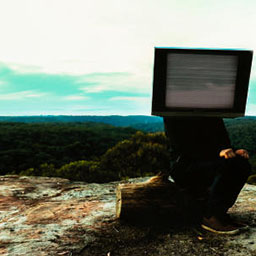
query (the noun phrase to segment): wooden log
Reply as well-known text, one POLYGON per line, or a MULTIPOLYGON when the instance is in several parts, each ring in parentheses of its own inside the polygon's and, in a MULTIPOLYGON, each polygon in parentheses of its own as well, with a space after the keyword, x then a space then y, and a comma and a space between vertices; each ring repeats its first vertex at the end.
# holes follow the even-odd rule
POLYGON ((137 224, 162 224, 162 223, 174 225, 181 225, 189 220, 195 212, 198 212, 198 205, 187 192, 181 189, 174 183, 168 180, 167 176, 158 175, 145 182, 139 183, 119 184, 116 191, 116 217, 122 220, 137 224))
POLYGON ((168 180, 166 176, 160 176, 160 175, 152 178, 145 182, 140 183, 126 184, 121 184, 117 187, 116 194, 116 217, 129 222, 141 224, 151 223, 155 224, 163 222, 166 222, 167 219, 172 218, 179 219, 180 215, 179 209, 177 207, 177 201, 179 190, 176 185, 168 180))

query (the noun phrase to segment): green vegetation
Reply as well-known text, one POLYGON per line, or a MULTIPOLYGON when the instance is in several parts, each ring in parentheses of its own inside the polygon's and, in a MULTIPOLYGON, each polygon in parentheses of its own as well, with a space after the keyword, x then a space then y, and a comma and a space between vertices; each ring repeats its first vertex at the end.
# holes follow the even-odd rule
POLYGON ((256 119, 252 118, 239 118, 235 119, 225 120, 225 122, 231 141, 234 148, 244 148, 248 150, 251 156, 255 155, 256 153, 256 144, 255 146, 256 140, 256 119))
MULTIPOLYGON (((110 125, 98 123, 64 123, 28 123, 0 122, 0 174, 12 174, 46 176, 56 176, 66 178, 73 180, 79 180, 89 182, 105 182, 133 177, 151 175, 161 172, 166 172, 169 168, 169 162, 168 141, 163 132, 155 132, 162 129, 163 123, 133 124, 139 128, 139 127, 145 131, 153 130, 154 133, 150 133, 142 132, 130 127, 114 127, 110 125)), ((251 157, 250 159, 253 169, 251 178, 249 179, 250 183, 256 183, 256 148, 255 144, 256 138, 256 119, 242 118, 225 120, 226 125, 234 148, 247 148, 251 157)))
MULTIPOLYGON (((249 160, 252 166, 252 175, 256 174, 256 118, 251 117, 253 118, 243 118, 229 119, 225 120, 225 124, 227 128, 232 144, 235 149, 244 148, 248 150, 250 155, 250 160, 249 160)), ((252 180, 249 182, 252 183, 252 180)))
POLYGON ((168 140, 163 133, 145 134, 141 132, 138 132, 129 139, 120 142, 112 148, 107 151, 102 157, 100 163, 100 168, 103 170, 108 171, 117 175, 116 178, 122 179, 128 177, 134 177, 145 176, 167 171, 170 163, 169 163, 168 140))
POLYGON ((31 168, 39 168, 41 164, 47 163, 52 164, 58 168, 73 161, 77 161, 85 159, 89 161, 96 160, 110 148, 118 142, 128 138, 137 131, 132 128, 117 128, 106 124, 84 123, 32 123, 28 124, 20 123, 0 123, 0 174, 4 174, 8 172, 16 173, 31 168))
POLYGON ((159 172, 168 170, 169 163, 168 142, 163 133, 145 134, 141 132, 138 132, 129 138, 118 143, 113 147, 106 151, 106 153, 101 156, 98 161, 93 161, 81 160, 68 163, 59 168, 55 168, 53 164, 44 163, 37 168, 29 168, 20 172, 19 175, 33 175, 53 177, 53 176, 67 178, 71 180, 77 180, 89 182, 105 182, 123 179, 130 177, 153 175, 159 172))
POLYGON ((249 184, 256 185, 256 174, 254 174, 250 176, 247 181, 249 184))

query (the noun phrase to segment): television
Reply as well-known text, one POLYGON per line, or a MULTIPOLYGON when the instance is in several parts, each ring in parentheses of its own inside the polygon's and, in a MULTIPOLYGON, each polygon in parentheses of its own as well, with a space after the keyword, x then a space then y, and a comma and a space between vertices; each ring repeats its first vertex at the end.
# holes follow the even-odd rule
POLYGON ((163 116, 191 116, 236 117, 243 116, 245 112, 246 103, 253 51, 247 50, 219 49, 195 49, 173 48, 165 48, 155 47, 153 83, 152 110, 152 115, 163 116))

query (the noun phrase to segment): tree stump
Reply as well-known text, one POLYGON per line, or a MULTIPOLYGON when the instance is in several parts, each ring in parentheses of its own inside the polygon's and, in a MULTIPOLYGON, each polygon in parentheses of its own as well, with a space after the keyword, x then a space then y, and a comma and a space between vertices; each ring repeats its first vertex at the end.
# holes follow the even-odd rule
POLYGON ((182 225, 191 221, 199 217, 198 213, 200 208, 197 200, 193 199, 187 191, 181 189, 174 183, 169 180, 167 176, 159 175, 153 177, 146 182, 125 184, 119 184, 116 191, 116 218, 136 224, 161 224, 182 225))

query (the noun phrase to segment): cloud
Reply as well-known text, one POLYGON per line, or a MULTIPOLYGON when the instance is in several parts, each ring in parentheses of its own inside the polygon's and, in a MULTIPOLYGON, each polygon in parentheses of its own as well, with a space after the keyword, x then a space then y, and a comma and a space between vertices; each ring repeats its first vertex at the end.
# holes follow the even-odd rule
POLYGON ((34 91, 19 91, 21 92, 8 93, 0 95, 0 100, 22 100, 30 98, 39 98, 44 97, 48 94, 34 91))
POLYGON ((0 26, 1 34, 0 51, 1 59, 5 61, 13 61, 22 64, 39 66, 45 70, 56 72, 78 72, 82 73, 132 70, 139 70, 151 60, 153 53, 153 46, 161 46, 202 45, 229 46, 256 46, 256 40, 251 33, 251 29, 255 26, 255 1, 235 1, 225 0, 208 1, 140 0, 122 1, 122 5, 115 0, 96 0, 92 1, 76 0, 76 4, 71 0, 38 0, 30 1, 11 0, 7 1, 0 1, 0 26))
POLYGON ((106 91, 110 88, 105 87, 107 86, 101 85, 91 85, 87 87, 85 87, 79 88, 83 91, 87 93, 97 93, 106 91))
POLYGON ((27 74, 40 73, 45 73, 43 72, 42 72, 42 68, 38 66, 32 65, 27 65, 11 62, 4 62, 6 63, 2 63, 1 62, 2 66, 6 66, 17 74, 27 74))
POLYGON ((81 92, 89 94, 96 94, 104 92, 123 92, 130 93, 132 92, 148 94, 151 92, 151 73, 140 75, 134 73, 124 72, 100 72, 83 75, 60 74, 52 74, 39 72, 38 68, 29 67, 22 65, 16 65, 1 62, 0 65, 0 70, 1 80, 9 87, 0 87, 0 90, 4 88, 6 92, 11 92, 23 90, 36 90, 40 87, 40 91, 44 91, 61 96, 77 95, 81 95, 81 92))
POLYGON ((102 0, 87 1, 79 0, 74 1, 70 0, 29 0, 25 1, 15 0, 0 1, 0 29, 1 33, 0 50, 1 61, 16 63, 15 71, 24 72, 34 72, 76 74, 88 74, 94 72, 111 72, 115 71, 136 73, 140 75, 147 72, 151 72, 153 64, 153 47, 156 46, 237 47, 256 48, 256 37, 251 33, 256 24, 254 11, 256 6, 255 1, 238 1, 224 0, 209 1, 139 0, 122 1, 110 0, 106 1, 102 0), (27 68, 21 67, 26 64, 27 68))
POLYGON ((79 90, 77 83, 78 76, 74 76, 65 74, 53 74, 41 73, 36 70, 30 70, 30 68, 25 66, 19 66, 28 72, 21 72, 12 66, 7 63, 0 62, 0 82, 2 82, 0 85, 1 94, 10 94, 19 92, 24 91, 31 92, 31 91, 35 92, 48 93, 52 95, 60 96, 62 97, 72 95, 81 95, 81 90, 79 90))
POLYGON ((117 96, 115 97, 111 97, 109 100, 110 103, 112 103, 113 107, 112 109, 118 109, 119 112, 122 111, 126 113, 127 114, 138 114, 136 115, 143 114, 150 114, 151 104, 151 97, 135 96, 117 96))
POLYGON ((77 80, 80 85, 80 90, 81 90, 87 93, 97 93, 107 91, 132 92, 143 93, 147 93, 151 92, 151 74, 140 75, 133 73, 120 72, 122 73, 114 72, 107 73, 94 73, 86 75, 77 80))
POLYGON ((25 72, 21 72, 11 67, 5 63, 0 63, 0 81, 4 82, 0 89, 0 114, 5 115, 12 115, 26 113, 26 115, 35 114, 74 114, 126 114, 138 113, 142 114, 146 112, 150 105, 146 98, 150 96, 149 89, 145 86, 139 86, 144 83, 137 83, 136 75, 126 72, 116 72, 94 73, 83 75, 57 74, 51 74, 36 72, 29 73, 29 69, 24 68, 25 72))
POLYGON ((87 100, 89 99, 89 97, 80 95, 71 95, 63 97, 64 100, 74 101, 87 100))
POLYGON ((115 97, 113 97, 108 100, 113 101, 127 101, 142 102, 147 102, 151 100, 149 97, 142 97, 138 96, 132 97, 126 96, 128 97, 124 96, 117 97, 119 96, 115 97))

